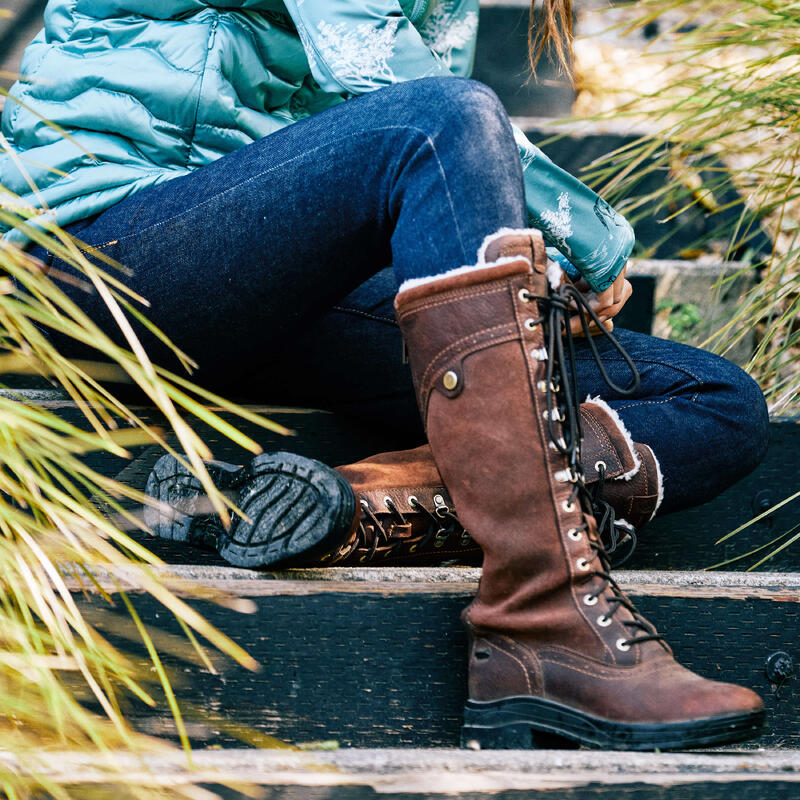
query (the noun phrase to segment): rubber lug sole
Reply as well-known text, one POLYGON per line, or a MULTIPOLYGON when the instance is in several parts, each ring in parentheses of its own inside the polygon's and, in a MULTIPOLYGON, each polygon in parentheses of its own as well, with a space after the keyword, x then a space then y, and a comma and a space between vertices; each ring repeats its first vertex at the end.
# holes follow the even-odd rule
POLYGON ((235 515, 227 531, 212 508, 199 480, 172 455, 163 455, 155 465, 147 481, 145 493, 161 502, 158 508, 145 506, 145 524, 159 537, 215 550, 232 565, 251 568, 262 567, 300 557, 305 560, 337 549, 352 529, 357 517, 356 499, 350 486, 339 474, 320 462, 290 453, 280 452, 256 456, 247 466, 237 466, 219 462, 206 462, 212 482, 243 512, 244 518, 235 515))
POLYGON ((512 697, 490 702, 466 701, 461 740, 462 747, 473 749, 558 749, 582 746, 595 749, 648 751, 678 750, 739 742, 758 736, 765 722, 765 710, 673 723, 622 723, 590 715, 564 705, 534 697, 512 697))

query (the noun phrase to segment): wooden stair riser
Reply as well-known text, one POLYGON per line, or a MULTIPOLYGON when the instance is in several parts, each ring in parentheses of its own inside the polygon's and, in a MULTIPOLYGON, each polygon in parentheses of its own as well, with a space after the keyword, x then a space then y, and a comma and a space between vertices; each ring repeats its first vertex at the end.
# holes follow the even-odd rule
MULTIPOLYGON (((239 614, 205 601, 191 601, 211 621, 251 653, 263 666, 257 674, 230 664, 216 676, 182 658, 165 656, 181 696, 188 706, 225 715, 236 722, 293 743, 333 739, 350 747, 457 747, 466 685, 466 641, 458 616, 475 591, 472 583, 325 582, 250 580, 231 585, 237 596, 253 600, 256 613, 239 614)), ((767 678, 767 662, 775 653, 786 652, 794 662, 800 657, 800 592, 742 586, 675 587, 661 582, 629 591, 642 612, 666 635, 680 661, 706 677, 747 685, 762 694, 769 711, 768 729, 758 744, 771 747, 796 747, 800 742, 796 709, 800 701, 800 679, 791 676, 778 687, 767 678)), ((134 702, 131 712, 145 731, 163 734, 172 728, 165 704, 156 713, 134 702)), ((141 616, 152 625, 178 635, 179 630, 149 596, 137 596, 134 600, 141 616)), ((196 718, 191 728, 197 745, 230 744, 232 740, 213 725, 196 718)), ((94 620, 103 604, 99 597, 82 601, 94 620)), ((107 623, 109 637, 115 640, 115 623, 107 623)))
MULTIPOLYGON (((627 567, 669 570, 704 569, 755 549, 796 526, 800 500, 793 501, 719 546, 715 543, 727 534, 799 490, 797 477, 800 473, 800 423, 787 419, 771 422, 771 444, 764 461, 754 472, 711 501, 701 506, 654 520, 642 530, 637 549, 627 567)), ((413 444, 384 426, 368 426, 342 416, 298 409, 293 412, 266 410, 265 415, 296 431, 297 435, 287 438, 244 423, 240 427, 267 450, 288 450, 333 465, 349 463, 379 452, 407 447, 413 444)), ((88 458, 93 467, 104 475, 117 476, 126 483, 141 489, 161 451, 154 447, 138 448, 131 462, 103 453, 91 454, 88 458)), ((247 452, 225 440, 205 425, 197 424, 196 428, 210 445, 216 459, 244 463, 250 457, 247 452)), ((143 542, 170 563, 194 563, 199 558, 197 551, 145 536, 143 542)), ((800 542, 786 548, 761 568, 770 571, 800 571, 800 542)), ((771 550, 766 548, 761 554, 734 562, 725 569, 745 570, 771 550)), ((64 407, 60 413, 77 424, 81 418, 74 408, 64 407)), ((215 554, 207 554, 208 563, 224 564, 215 554)))
MULTIPOLYGON (((301 752, 233 749, 224 751, 195 751, 192 757, 196 769, 189 771, 179 753, 150 756, 142 766, 131 754, 114 754, 122 771, 164 786, 199 783, 210 787, 229 800, 254 796, 221 786, 224 781, 235 784, 247 782, 262 788, 257 796, 274 800, 413 800, 456 797, 467 800, 527 800, 541 791, 551 800, 592 800, 624 797, 628 800, 762 800, 788 800, 797 796, 800 766, 796 754, 773 751, 730 755, 598 753, 587 751, 536 752, 368 749, 331 752, 301 752)), ((81 754, 48 753, 46 772, 58 784, 76 786, 74 797, 88 796, 88 786, 102 783, 105 776, 96 763, 81 754)))

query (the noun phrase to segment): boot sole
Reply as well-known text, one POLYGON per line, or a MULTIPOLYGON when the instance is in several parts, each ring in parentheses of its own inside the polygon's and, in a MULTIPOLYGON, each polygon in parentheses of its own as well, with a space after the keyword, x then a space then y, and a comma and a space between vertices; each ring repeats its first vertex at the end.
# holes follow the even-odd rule
POLYGON ((144 521, 153 533, 162 538, 214 550, 235 567, 264 567, 300 556, 309 558, 337 549, 351 531, 356 519, 356 498, 349 484, 336 472, 318 461, 290 453, 280 452, 256 456, 247 466, 236 466, 220 462, 205 462, 210 476, 216 487, 230 498, 243 513, 247 519, 235 515, 228 530, 213 511, 200 481, 172 455, 163 455, 155 465, 147 481, 146 494, 162 502, 159 508, 145 507, 144 521))
POLYGON ((677 750, 738 742, 758 736, 765 722, 765 710, 673 723, 622 723, 586 714, 570 707, 539 698, 513 697, 491 702, 466 701, 461 741, 462 747, 473 749, 559 749, 583 746, 595 749, 647 751, 660 750, 677 750))

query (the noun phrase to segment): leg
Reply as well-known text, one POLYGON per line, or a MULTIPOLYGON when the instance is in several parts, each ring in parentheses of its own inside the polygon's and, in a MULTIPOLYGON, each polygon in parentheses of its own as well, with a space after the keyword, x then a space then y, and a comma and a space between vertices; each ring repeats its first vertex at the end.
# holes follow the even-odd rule
POLYGON ((394 304, 407 343, 416 393, 433 455, 465 526, 485 552, 478 595, 462 616, 470 637, 469 698, 465 711, 464 744, 491 747, 530 747, 553 734, 584 745, 614 749, 672 749, 747 739, 757 734, 764 721, 763 703, 751 690, 700 678, 674 661, 670 648, 612 580, 582 477, 578 398, 573 396, 561 346, 561 327, 571 299, 568 290, 548 288, 542 235, 524 231, 502 236, 488 245, 486 262, 467 273, 440 276, 399 292, 394 304), (519 259, 490 262, 491 253, 516 254, 519 259))
MULTIPOLYGON (((128 285, 150 301, 149 318, 201 364, 200 381, 228 386, 247 378, 271 353, 305 331, 312 320, 382 267, 393 264, 399 280, 470 264, 484 236, 503 226, 520 226, 526 218, 521 168, 510 124, 495 94, 479 83, 453 78, 406 82, 354 99, 266 137, 192 173, 133 195, 74 231, 79 237, 134 270, 128 285)), ((112 331, 111 319, 99 298, 66 288, 79 304, 112 331)), ((153 338, 142 334, 158 361, 166 361, 167 353, 153 338)))
POLYGON ((425 442, 408 366, 402 358, 402 338, 394 315, 393 300, 398 288, 392 269, 385 269, 368 280, 313 323, 307 330, 270 359, 261 375, 254 376, 246 388, 248 400, 327 409, 362 421, 367 425, 389 429, 398 437, 397 447, 414 447, 425 442))
MULTIPOLYGON (((577 340, 576 364, 581 398, 600 396, 617 412, 634 440, 650 447, 658 459, 664 479, 664 498, 659 515, 707 502, 755 468, 765 454, 769 432, 765 401, 757 384, 744 371, 728 361, 706 351, 619 328, 615 334, 634 361, 642 379, 636 398, 614 396, 604 381, 585 340, 577 340), (709 443, 702 448, 702 458, 698 458, 697 442, 709 443)), ((278 377, 281 394, 275 400, 326 408, 354 415, 371 423, 399 427, 407 437, 408 448, 421 444, 422 434, 408 367, 401 362, 401 338, 391 307, 397 287, 391 270, 385 270, 370 279, 326 314, 272 364, 267 374, 278 377)), ((596 339, 611 378, 623 386, 630 377, 624 362, 603 337, 596 339)), ((257 397, 269 396, 269 387, 262 387, 257 397)))
MULTIPOLYGON (((619 330, 614 333, 635 362, 641 377, 641 386, 636 397, 621 397, 610 391, 585 344, 575 354, 581 397, 600 395, 619 415, 634 440, 649 445, 659 461, 664 479, 664 498, 659 514, 667 513, 707 502, 754 469, 765 455, 769 434, 767 409, 761 389, 745 372, 727 360, 699 349, 625 330, 619 330)), ((617 384, 625 385, 628 379, 627 367, 606 341, 601 339, 597 341, 606 367, 617 384)))
MULTIPOLYGON (((147 316, 185 351, 200 360, 200 382, 237 386, 266 362, 270 350, 302 334, 318 315, 384 265, 392 263, 400 280, 456 268, 472 261, 484 238, 499 227, 522 225, 525 207, 520 163, 510 124, 496 96, 478 83, 456 79, 414 81, 365 96, 286 129, 191 174, 140 193, 72 230, 83 240, 132 269, 128 286, 151 301, 147 316)), ((218 519, 208 517, 197 482, 169 455, 156 465, 147 492, 170 503, 174 513, 151 515, 150 524, 163 538, 212 543, 232 564, 254 566, 331 548, 355 523, 354 497, 342 479, 316 463, 299 465, 284 453, 273 459, 260 457, 238 471, 214 465, 214 475, 256 525, 238 519, 230 531, 222 531, 218 519)), ((67 285, 72 298, 111 332, 114 326, 100 299, 67 285)), ((142 329, 142 338, 156 360, 165 363, 169 352, 142 329)), ((63 352, 76 355, 66 342, 63 352)))

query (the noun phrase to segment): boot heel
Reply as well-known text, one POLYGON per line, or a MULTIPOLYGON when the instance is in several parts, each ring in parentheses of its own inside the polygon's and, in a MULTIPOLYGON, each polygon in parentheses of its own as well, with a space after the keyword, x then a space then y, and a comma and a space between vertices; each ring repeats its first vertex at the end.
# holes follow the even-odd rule
POLYGON ((492 728, 488 728, 466 725, 462 727, 461 738, 461 747, 474 750, 515 749, 531 749, 533 745, 532 731, 529 725, 523 723, 506 725, 492 728))
POLYGON ((461 748, 474 750, 517 749, 536 750, 540 749, 551 750, 577 749, 580 745, 576 742, 553 733, 535 730, 528 723, 517 723, 494 728, 488 728, 463 725, 461 735, 461 748))

